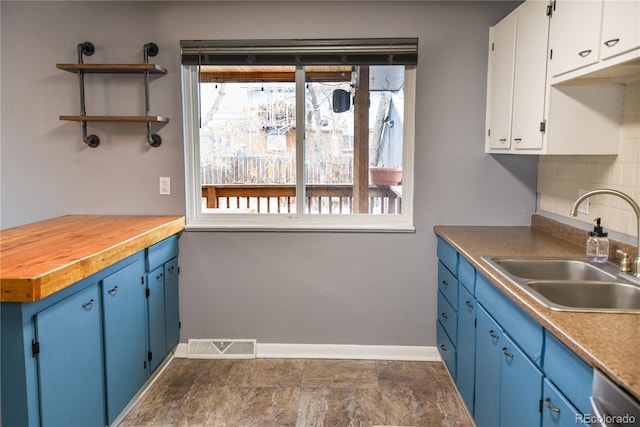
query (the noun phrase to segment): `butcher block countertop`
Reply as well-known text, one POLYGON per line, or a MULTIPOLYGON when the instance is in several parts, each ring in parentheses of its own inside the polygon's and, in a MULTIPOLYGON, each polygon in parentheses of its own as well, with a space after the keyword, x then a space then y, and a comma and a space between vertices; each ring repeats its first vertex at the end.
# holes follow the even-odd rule
POLYGON ((12 228, 0 230, 0 289, 2 302, 32 302, 45 298, 79 281, 184 229, 185 221, 183 216, 68 215, 12 228))
MULTIPOLYGON (((546 308, 510 281, 481 257, 486 256, 560 256, 577 257, 584 256, 584 248, 533 227, 465 226, 435 226, 434 231, 452 246, 499 289, 549 331, 563 342, 591 366, 599 369, 615 382, 625 388, 638 399, 640 399, 640 314, 600 313, 557 311, 546 308)), ((581 232, 581 236, 586 240, 586 232, 581 232)))

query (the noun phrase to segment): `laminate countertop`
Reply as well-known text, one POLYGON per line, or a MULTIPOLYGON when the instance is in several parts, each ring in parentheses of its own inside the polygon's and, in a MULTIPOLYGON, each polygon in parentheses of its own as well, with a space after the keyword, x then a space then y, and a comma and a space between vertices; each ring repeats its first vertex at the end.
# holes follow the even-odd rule
POLYGON ((181 216, 68 215, 12 228, 0 230, 0 294, 2 302, 32 302, 45 298, 79 281, 184 229, 185 218, 181 216))
POLYGON ((486 256, 558 256, 579 257, 584 256, 584 249, 546 232, 531 227, 517 226, 435 226, 433 231, 451 245, 482 274, 519 306, 590 365, 602 371, 610 378, 640 400, 640 314, 571 312, 551 310, 539 303, 516 285, 511 282, 481 257, 486 256))

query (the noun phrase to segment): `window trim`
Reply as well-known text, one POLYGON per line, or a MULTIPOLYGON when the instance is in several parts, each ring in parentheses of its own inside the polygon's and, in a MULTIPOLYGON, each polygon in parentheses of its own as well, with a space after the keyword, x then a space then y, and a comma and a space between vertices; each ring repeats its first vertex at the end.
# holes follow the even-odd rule
MULTIPOLYGON (((326 231, 349 232, 415 232, 413 220, 415 121, 416 68, 413 64, 405 66, 405 101, 404 105, 405 117, 403 131, 403 164, 402 213, 389 215, 367 214, 350 214, 346 215, 328 214, 305 214, 298 205, 295 214, 217 213, 201 212, 201 197, 199 137, 199 85, 198 66, 184 64, 181 68, 182 81, 185 173, 186 223, 185 229, 189 231, 326 231)), ((296 157, 304 159, 303 140, 298 134, 297 141, 296 157)), ((304 162, 296 161, 298 177, 303 172, 304 162)), ((304 205, 304 192, 302 198, 296 196, 296 204, 304 205)), ((296 187, 301 186, 304 191, 304 185, 296 180, 296 187)))

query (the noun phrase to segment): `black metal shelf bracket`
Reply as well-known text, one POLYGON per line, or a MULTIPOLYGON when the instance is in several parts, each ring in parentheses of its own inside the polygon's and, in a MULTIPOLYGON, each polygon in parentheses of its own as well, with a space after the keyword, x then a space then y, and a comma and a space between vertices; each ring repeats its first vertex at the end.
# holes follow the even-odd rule
MULTIPOLYGON (((155 43, 151 42, 144 45, 143 50, 143 60, 144 64, 149 64, 149 56, 153 57, 157 55, 159 51, 158 47, 155 43)), ((157 147, 161 145, 162 141, 161 137, 159 135, 151 133, 151 122, 147 120, 146 125, 147 132, 146 141, 153 147, 157 147)), ((150 117, 150 98, 149 94, 150 72, 146 70, 144 74, 145 82, 145 115, 150 117)))
MULTIPOLYGON (((90 56, 95 52, 95 47, 90 41, 77 44, 78 64, 83 64, 83 55, 90 56)), ((82 133, 84 143, 93 148, 97 147, 100 143, 100 138, 96 135, 87 135, 87 121, 81 121, 82 133)), ((78 73, 79 79, 80 101, 80 116, 86 116, 84 81, 84 70, 80 70, 78 73)))

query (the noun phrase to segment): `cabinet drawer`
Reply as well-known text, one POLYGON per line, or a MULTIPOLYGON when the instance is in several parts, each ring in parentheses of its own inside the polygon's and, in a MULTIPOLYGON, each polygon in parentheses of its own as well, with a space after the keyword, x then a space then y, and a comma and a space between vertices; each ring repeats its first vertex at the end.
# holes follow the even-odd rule
POLYGON ((476 280, 476 296, 478 301, 494 318, 500 325, 517 343, 532 361, 538 365, 541 363, 543 336, 543 331, 542 326, 518 307, 503 293, 483 276, 478 274, 476 280))
POLYGON ((147 265, 146 267, 147 271, 153 270, 162 265, 167 261, 177 256, 178 254, 178 235, 176 234, 151 246, 147 250, 147 265))
POLYGON ((563 393, 578 410, 580 413, 587 414, 591 411, 589 399, 591 395, 593 376, 593 369, 590 367, 548 331, 545 331, 545 336, 546 342, 544 356, 544 370, 546 375, 563 393))
POLYGON ((442 294, 443 293, 438 292, 438 319, 451 339, 454 344, 457 340, 457 315, 454 309, 447 301, 442 294))
POLYGON ((580 413, 554 385, 545 377, 543 387, 542 427, 554 427, 575 426, 579 425, 583 426, 588 425, 580 422, 584 417, 580 413))
POLYGON ((458 272, 458 262, 459 256, 456 250, 452 248, 449 244, 439 237, 437 239, 437 255, 440 261, 456 276, 458 272))
POLYGON ((454 275, 440 262, 438 264, 438 287, 440 292, 446 297, 447 301, 451 304, 455 311, 457 311, 458 285, 458 281, 454 275))
POLYGON ((437 321, 437 340, 438 350, 450 374, 455 382, 456 376, 456 352, 455 347, 452 343, 441 324, 437 321))
POLYGON ((458 270, 458 277, 459 283, 465 287, 472 295, 475 295, 476 270, 467 260, 460 256, 458 270))

